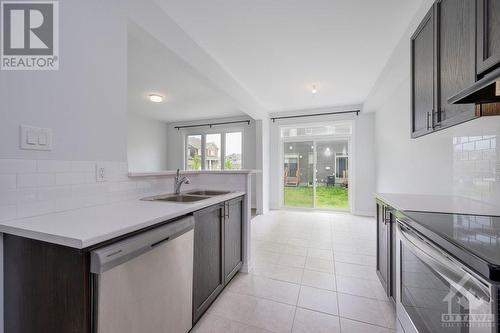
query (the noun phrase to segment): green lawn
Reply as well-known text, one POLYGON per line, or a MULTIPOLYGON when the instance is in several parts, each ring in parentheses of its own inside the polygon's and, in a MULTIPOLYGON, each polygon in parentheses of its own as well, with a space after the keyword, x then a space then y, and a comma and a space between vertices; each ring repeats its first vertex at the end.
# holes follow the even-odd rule
MULTIPOLYGON (((349 209, 348 200, 348 189, 341 187, 328 187, 322 186, 316 188, 316 208, 343 209, 349 209)), ((285 206, 290 207, 313 208, 313 187, 285 187, 285 206)))

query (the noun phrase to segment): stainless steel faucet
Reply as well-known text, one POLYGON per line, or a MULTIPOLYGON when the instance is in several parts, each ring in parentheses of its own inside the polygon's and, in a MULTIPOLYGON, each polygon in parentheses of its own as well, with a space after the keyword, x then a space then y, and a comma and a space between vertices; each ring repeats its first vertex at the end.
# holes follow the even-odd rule
POLYGON ((181 179, 180 170, 181 169, 177 169, 177 171, 174 184, 174 190, 175 194, 180 194, 180 189, 183 183, 184 184, 190 184, 190 180, 185 176, 184 175, 181 179))

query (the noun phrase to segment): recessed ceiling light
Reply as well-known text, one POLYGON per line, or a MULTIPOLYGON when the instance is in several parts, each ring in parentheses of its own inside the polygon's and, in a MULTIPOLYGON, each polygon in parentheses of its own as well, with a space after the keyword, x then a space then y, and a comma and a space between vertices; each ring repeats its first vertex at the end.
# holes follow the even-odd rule
POLYGON ((148 96, 150 101, 153 102, 158 103, 163 102, 164 98, 164 96, 157 94, 149 94, 149 96, 148 96))
POLYGON ((316 85, 313 85, 312 88, 311 92, 313 93, 311 94, 316 94, 317 92, 317 90, 316 85))

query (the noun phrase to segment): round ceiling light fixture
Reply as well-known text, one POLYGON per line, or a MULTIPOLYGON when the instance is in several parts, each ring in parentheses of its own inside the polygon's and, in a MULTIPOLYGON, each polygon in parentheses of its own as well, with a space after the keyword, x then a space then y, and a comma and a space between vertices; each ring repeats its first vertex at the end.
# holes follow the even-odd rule
POLYGON ((316 94, 317 93, 317 89, 316 85, 313 85, 312 88, 311 92, 313 93, 311 94, 316 94))
POLYGON ((160 103, 164 101, 164 96, 158 94, 152 93, 153 94, 149 94, 148 97, 150 101, 156 103, 160 103))

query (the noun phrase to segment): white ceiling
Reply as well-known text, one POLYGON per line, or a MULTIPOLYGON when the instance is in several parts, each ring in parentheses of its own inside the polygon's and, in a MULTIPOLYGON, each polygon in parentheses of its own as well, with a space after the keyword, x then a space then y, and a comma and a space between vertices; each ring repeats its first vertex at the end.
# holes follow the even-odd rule
POLYGON ((243 115, 232 98, 217 88, 165 46, 133 23, 129 23, 128 32, 128 100, 129 112, 167 122, 172 122, 218 118, 243 115), (161 103, 151 103, 148 98, 149 93, 158 93, 165 96, 166 100, 161 103))
POLYGON ((231 75, 268 111, 281 111, 329 106, 358 104, 364 101, 388 59, 421 3, 421 0, 215 0, 208 1, 189 0, 154 0, 183 30, 231 75), (317 85, 318 93, 313 96, 310 91, 313 84, 317 85))

